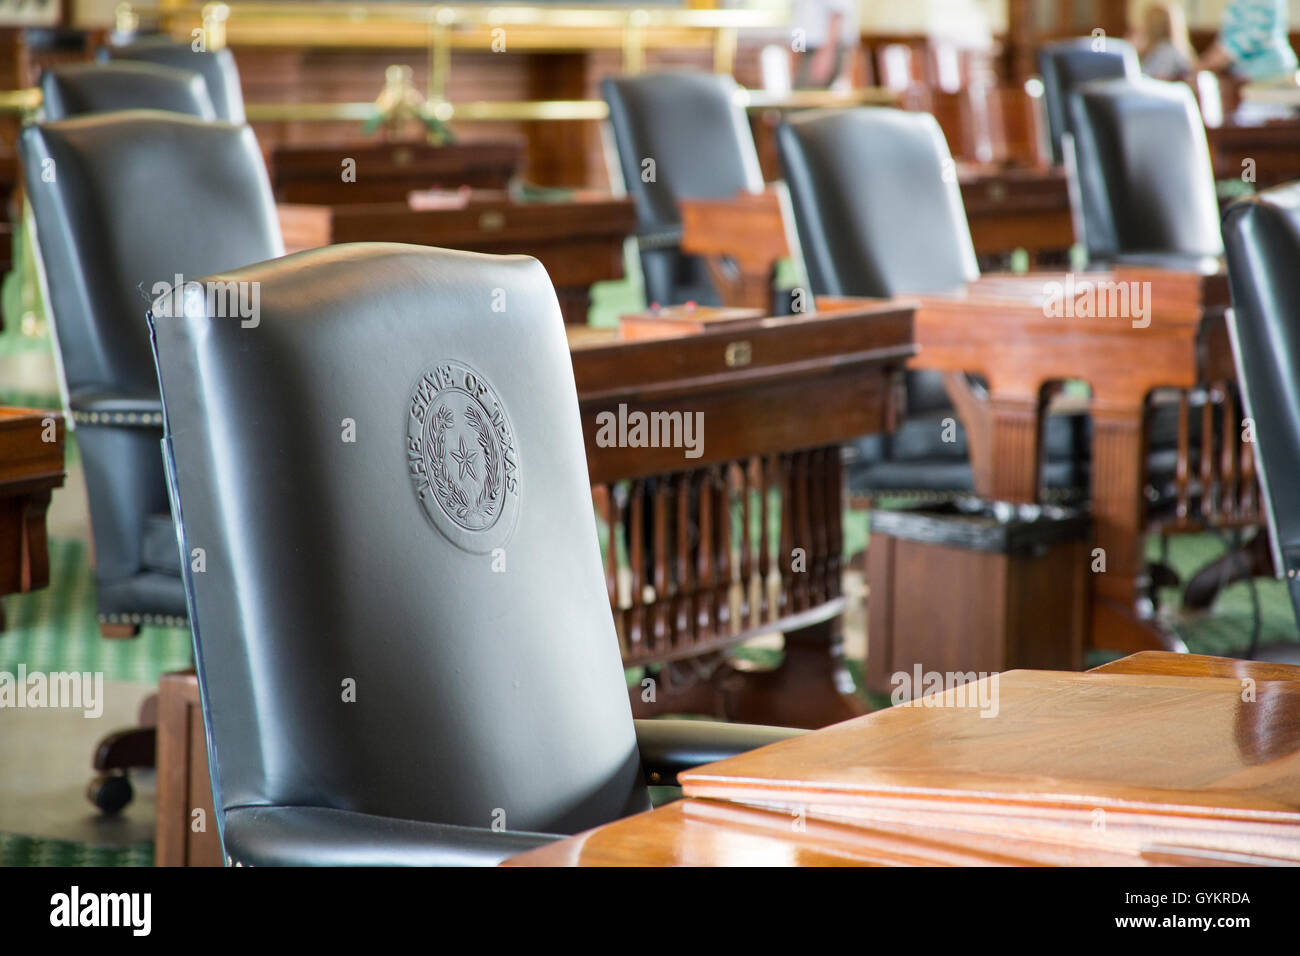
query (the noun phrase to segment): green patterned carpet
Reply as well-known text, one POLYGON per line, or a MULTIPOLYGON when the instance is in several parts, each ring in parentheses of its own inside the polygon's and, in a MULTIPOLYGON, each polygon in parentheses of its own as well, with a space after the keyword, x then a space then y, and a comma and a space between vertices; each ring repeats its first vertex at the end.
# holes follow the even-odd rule
POLYGON ((69 841, 42 839, 0 833, 0 866, 101 867, 153 866, 153 843, 148 843, 124 847, 99 847, 69 841))

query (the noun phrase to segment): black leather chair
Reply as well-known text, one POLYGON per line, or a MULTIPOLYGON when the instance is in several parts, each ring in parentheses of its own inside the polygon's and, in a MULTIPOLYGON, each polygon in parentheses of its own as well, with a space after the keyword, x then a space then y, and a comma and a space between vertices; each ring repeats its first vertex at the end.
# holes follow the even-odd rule
MULTIPOLYGON (((792 202, 799 240, 814 295, 883 297, 955 291, 980 275, 956 178, 944 175, 951 158, 942 132, 932 115, 884 108, 805 112, 786 121, 778 130, 778 148, 792 202)), ((922 371, 907 374, 907 418, 893 436, 872 436, 857 444, 858 458, 849 465, 850 490, 872 496, 898 492, 949 495, 971 492, 973 484, 964 431, 958 423, 951 431, 955 441, 945 441, 944 418, 958 421, 939 373, 922 371)), ((1051 416, 1044 437, 1044 479, 1048 488, 1063 492, 1086 487, 1086 430, 1081 416, 1051 416)))
POLYGON ((146 63, 121 62, 104 64, 72 64, 46 69, 40 77, 45 120, 55 121, 83 114, 136 109, 154 109, 191 115, 204 120, 214 120, 216 115, 204 78, 195 72, 146 63))
POLYGON ((146 37, 128 44, 102 47, 98 56, 105 60, 140 61, 199 73, 204 79, 218 119, 235 124, 243 124, 246 120, 241 83, 235 59, 229 48, 213 51, 195 51, 189 43, 177 43, 166 37, 146 37))
POLYGON ((1092 263, 1135 262, 1179 268, 1193 266, 1203 259, 1215 260, 1223 254, 1218 201, 1206 135, 1194 94, 1186 84, 1144 79, 1095 80, 1078 86, 1070 95, 1068 105, 1074 150, 1073 193, 1079 206, 1075 217, 1083 225, 1083 242, 1092 263))
POLYGON ((185 574, 218 818, 226 860, 238 864, 491 864, 535 845, 649 807, 646 779, 671 782, 679 770, 790 736, 798 731, 694 721, 633 721, 603 575, 571 364, 555 293, 541 264, 525 256, 497 257, 393 244, 354 244, 315 250, 213 277, 216 283, 257 284, 261 323, 252 331, 204 306, 202 295, 188 311, 174 295, 156 303, 152 323, 166 419, 165 449, 184 553, 206 549, 207 570, 185 574), (492 312, 493 291, 504 291, 508 312, 492 312), (343 438, 344 421, 356 423, 355 443, 343 438))
MULTIPOLYGON (((1089 259, 1094 265, 1137 264, 1178 269, 1218 268, 1223 249, 1218 198, 1204 126, 1194 94, 1186 84, 1130 78, 1088 81, 1077 86, 1069 96, 1068 109, 1072 134, 1072 195, 1089 259)), ((1175 526, 1176 477, 1181 453, 1196 461, 1203 441, 1203 416, 1194 410, 1189 419, 1189 443, 1185 452, 1179 450, 1177 393, 1162 391, 1152 396, 1148 427, 1147 510, 1157 531, 1167 520, 1175 526)), ((1254 544, 1211 563, 1189 580, 1182 601, 1188 609, 1207 609, 1227 584, 1256 573, 1270 573, 1266 537, 1259 537, 1254 544)), ((1157 583, 1175 585, 1177 576, 1162 567, 1157 583)), ((1190 397, 1198 407, 1214 397, 1198 390, 1190 397)))
MULTIPOLYGON (((1255 423, 1255 459, 1278 572, 1286 577, 1296 618, 1300 621, 1300 472, 1300 268, 1300 182, 1273 189, 1230 205, 1224 216, 1223 229, 1233 307, 1228 320, 1245 412, 1255 423)), ((1246 656, 1300 664, 1300 643, 1249 648, 1246 656)))
POLYGON ((1058 163, 1064 162, 1063 135, 1071 131, 1067 108, 1069 96, 1077 85, 1092 80, 1118 78, 1138 79, 1141 75, 1140 64, 1135 48, 1123 39, 1105 38, 1102 50, 1094 49, 1096 42, 1091 36, 1044 44, 1038 51, 1037 57, 1040 76, 1043 83, 1043 95, 1052 161, 1058 163))
POLYGON ((735 99, 737 87, 732 77, 709 73, 667 72, 605 79, 602 84, 622 179, 636 206, 640 255, 647 301, 667 305, 691 301, 716 305, 719 299, 702 260, 680 253, 680 220, 677 204, 682 198, 730 198, 743 191, 759 192, 764 186, 757 154, 744 111, 735 99))
MULTIPOLYGON (((185 626, 186 608, 159 447, 162 413, 144 313, 160 284, 282 255, 283 249, 274 203, 258 146, 250 129, 162 112, 130 111, 82 117, 24 129, 20 152, 33 213, 66 400, 84 464, 94 536, 97 601, 101 629, 112 636, 128 636, 142 625, 185 626)), ((130 732, 106 740, 95 759, 99 770, 116 770, 152 762, 152 736, 130 732)), ((102 780, 94 798, 106 810, 117 809, 131 797, 124 776, 102 780)))

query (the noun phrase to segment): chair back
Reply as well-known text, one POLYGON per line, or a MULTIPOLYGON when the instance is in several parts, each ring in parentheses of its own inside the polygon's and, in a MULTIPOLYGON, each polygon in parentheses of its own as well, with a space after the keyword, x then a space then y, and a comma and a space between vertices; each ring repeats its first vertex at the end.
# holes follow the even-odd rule
POLYGON ((1081 83, 1098 79, 1123 78, 1135 79, 1141 76, 1140 63, 1135 48, 1125 40, 1109 38, 1100 41, 1086 36, 1042 45, 1037 54, 1039 72, 1042 81, 1051 156, 1054 163, 1063 162, 1062 135, 1069 132, 1068 99, 1074 88, 1081 83))
POLYGON ((178 578, 168 582, 146 574, 148 517, 167 514, 167 498, 159 449, 158 390, 146 316, 152 298, 176 281, 281 255, 284 247, 262 158, 251 129, 171 113, 128 111, 85 116, 26 128, 21 137, 21 157, 57 351, 64 397, 77 423, 95 534, 98 597, 101 616, 143 612, 172 616, 183 611, 178 578))
POLYGON ((648 806, 600 556, 572 367, 556 294, 542 265, 527 256, 498 257, 395 244, 329 246, 209 278, 203 288, 255 290, 260 312, 255 327, 223 315, 197 287, 158 301, 152 323, 166 418, 169 465, 185 555, 204 549, 206 571, 187 563, 187 589, 218 809, 245 806, 322 807, 418 821, 560 833, 581 830, 648 806))
POLYGON ((26 128, 22 137, 22 157, 68 393, 95 391, 157 397, 157 386, 145 317, 150 301, 178 275, 191 278, 283 255, 283 245, 267 173, 251 128, 153 111, 131 111, 76 118, 26 128))
POLYGON ((195 72, 145 63, 111 63, 107 64, 70 64, 49 68, 42 73, 41 82, 44 117, 51 122, 78 115, 136 109, 151 109, 185 114, 209 121, 217 118, 203 78, 195 72))
MULTIPOLYGON (((814 295, 889 297, 908 293, 951 292, 978 277, 979 271, 951 156, 938 123, 931 114, 884 108, 813 111, 789 119, 778 129, 778 149, 790 195, 800 245, 814 295)), ((906 376, 909 415, 949 407, 950 403, 940 372, 911 370, 906 376)))
POLYGON ((218 119, 235 124, 246 123, 244 102, 239 73, 233 54, 228 48, 212 51, 195 51, 190 43, 177 43, 165 37, 150 37, 120 46, 109 46, 101 49, 101 57, 111 60, 134 60, 193 71, 203 76, 218 119))
POLYGON ((944 136, 933 116, 924 113, 869 107, 846 110, 810 111, 788 119, 778 130, 778 149, 794 213, 801 248, 814 295, 888 297, 908 293, 950 292, 977 278, 979 271, 954 166, 944 136))
POLYGON ((689 299, 716 303, 716 294, 702 264, 695 257, 683 256, 679 249, 680 218, 677 203, 687 198, 728 199, 743 191, 758 192, 764 188, 757 153, 743 108, 736 102, 737 87, 732 77, 701 72, 666 72, 605 79, 602 84, 622 180, 636 207, 643 273, 648 301, 677 305, 689 299))
POLYGON ((1300 466, 1300 268, 1300 182, 1269 190, 1231 205, 1225 214, 1223 227, 1232 303, 1229 326, 1245 412, 1253 423, 1255 442, 1253 449, 1278 572, 1286 576, 1294 609, 1300 620, 1300 466))
POLYGON ((1072 92, 1069 105, 1073 135, 1073 195, 1090 259, 1103 262, 1121 256, 1217 257, 1223 253, 1217 192, 1204 125, 1192 91, 1186 84, 1143 79, 1091 81, 1072 92))

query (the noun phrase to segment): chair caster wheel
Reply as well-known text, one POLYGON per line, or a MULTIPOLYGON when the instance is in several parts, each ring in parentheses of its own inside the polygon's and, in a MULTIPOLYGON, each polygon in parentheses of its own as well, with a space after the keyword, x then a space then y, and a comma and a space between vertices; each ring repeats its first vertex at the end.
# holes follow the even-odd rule
POLYGON ((121 811, 133 799, 133 788, 127 776, 122 773, 102 774, 92 780, 87 789, 87 797, 100 811, 107 815, 113 815, 121 811))

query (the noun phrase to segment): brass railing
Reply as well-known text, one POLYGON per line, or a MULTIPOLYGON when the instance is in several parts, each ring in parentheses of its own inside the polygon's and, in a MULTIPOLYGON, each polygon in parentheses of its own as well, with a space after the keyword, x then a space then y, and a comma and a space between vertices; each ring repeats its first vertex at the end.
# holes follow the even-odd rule
MULTIPOLYGON (((422 107, 406 111, 425 120, 469 122, 599 121, 607 117, 607 106, 600 100, 451 101, 445 96, 453 48, 497 52, 621 48, 626 73, 644 69, 646 48, 712 45, 714 70, 727 74, 733 71, 739 29, 777 27, 788 22, 788 0, 760 0, 748 9, 700 9, 669 7, 548 7, 513 5, 430 5, 415 3, 189 3, 184 0, 161 0, 159 24, 178 40, 201 41, 208 50, 227 46, 368 47, 427 49, 429 85, 422 107)), ((896 103, 896 93, 880 88, 864 88, 847 92, 799 91, 782 95, 742 89, 736 93, 741 105, 750 110, 777 110, 896 103)), ((382 114, 375 102, 248 104, 247 119, 256 122, 369 122, 382 114)), ((42 97, 37 88, 0 92, 0 114, 19 114, 28 122, 37 117, 42 97)), ((139 19, 127 1, 116 8, 117 29, 131 33, 139 19)))
MULTIPOLYGON (((441 100, 426 108, 426 115, 443 122, 602 121, 608 114, 606 104, 599 100, 484 101, 453 102, 441 100)), ((877 88, 865 88, 846 92, 809 91, 783 95, 743 89, 737 92, 742 106, 751 111, 838 107, 895 103, 897 98, 893 92, 877 88)), ((377 108, 373 102, 337 102, 333 103, 277 103, 247 104, 247 120, 254 122, 366 122, 376 118, 377 108)), ((39 88, 0 92, 0 114, 21 114, 26 121, 33 121, 41 107, 42 97, 39 88)))
POLYGON ((788 0, 761 0, 748 9, 641 8, 600 6, 555 7, 515 5, 430 5, 414 3, 187 3, 182 0, 162 0, 159 24, 176 38, 190 40, 201 32, 209 50, 227 46, 359 47, 427 50, 430 80, 429 99, 438 100, 445 94, 453 49, 501 52, 519 51, 616 49, 622 52, 624 73, 643 71, 647 48, 712 47, 715 72, 732 72, 740 29, 778 28, 789 22, 788 0))

